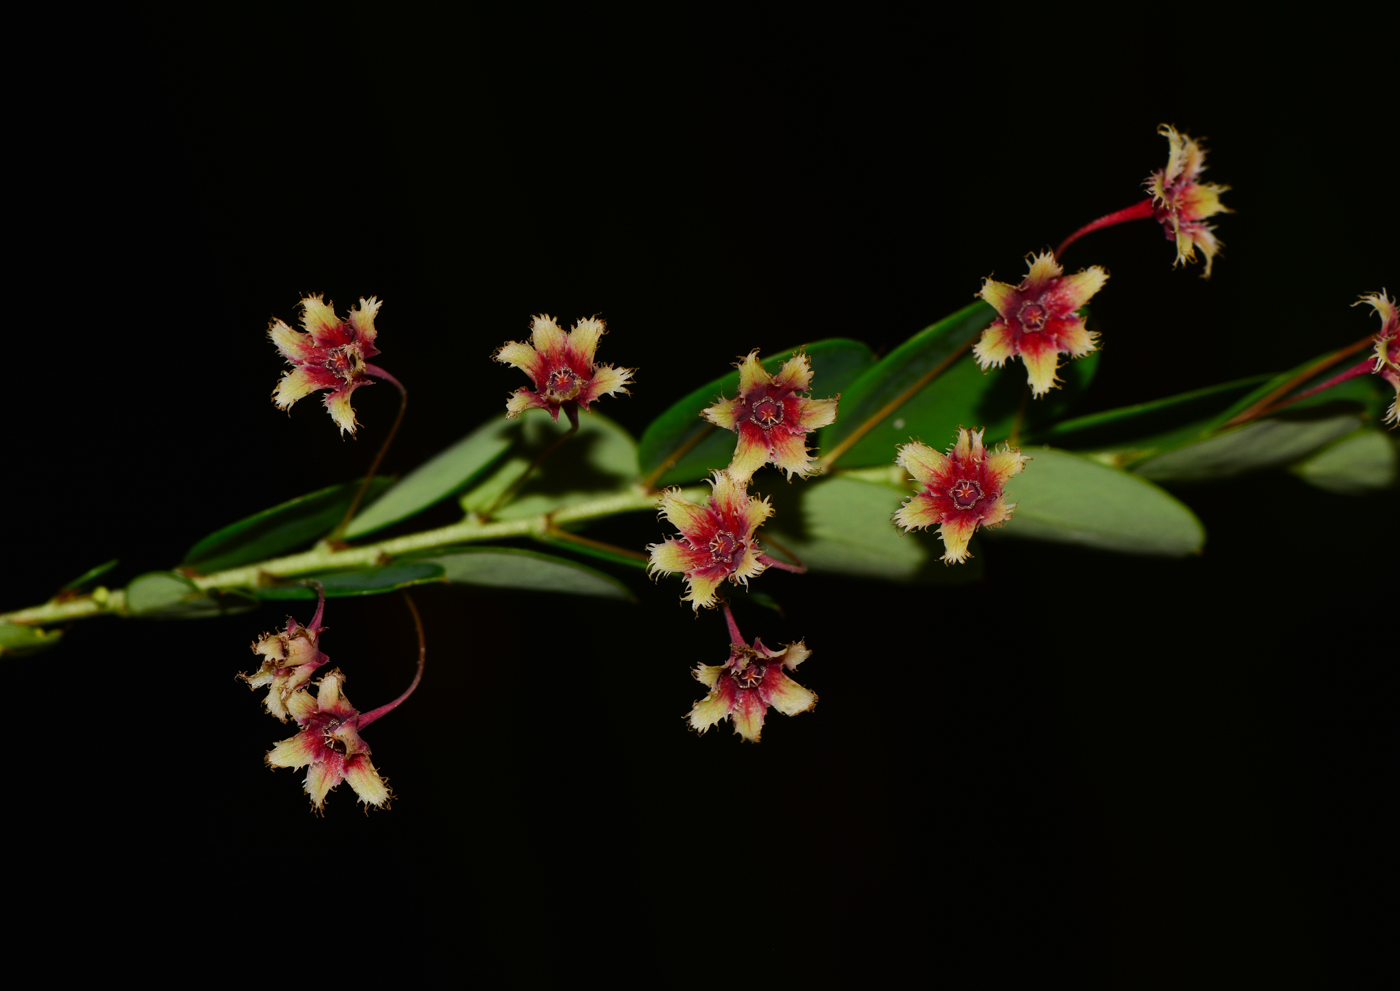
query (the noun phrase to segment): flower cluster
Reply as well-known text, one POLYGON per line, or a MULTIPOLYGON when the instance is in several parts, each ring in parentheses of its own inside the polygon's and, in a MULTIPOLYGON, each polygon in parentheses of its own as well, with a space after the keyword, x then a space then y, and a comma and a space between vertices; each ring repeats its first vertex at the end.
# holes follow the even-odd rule
POLYGON ((1068 277, 1050 252, 1029 256, 1027 277, 1017 286, 986 279, 978 295, 995 308, 999 316, 986 328, 972 352, 984 372, 994 365, 1000 367, 1009 359, 1020 355, 1028 373, 1028 380, 1035 398, 1043 397, 1056 383, 1056 370, 1060 353, 1077 359, 1097 349, 1097 334, 1087 330, 1078 311, 1105 283, 1109 275, 1096 265, 1068 277))
POLYGON ((388 372, 366 361, 380 353, 375 344, 377 333, 373 322, 382 304, 375 298, 361 299, 344 320, 338 319, 333 308, 318 295, 309 295, 301 303, 303 332, 298 332, 279 319, 274 319, 269 326, 269 337, 294 369, 283 376, 273 394, 273 401, 280 409, 287 410, 300 399, 315 391, 329 390, 324 403, 341 432, 354 434, 357 424, 350 398, 355 389, 370 383, 367 376, 393 381, 388 372))
POLYGON ((239 678, 247 682, 252 689, 267 686, 269 691, 264 703, 268 713, 284 722, 288 719, 287 703, 292 694, 306 684, 317 669, 328 663, 329 659, 319 648, 319 636, 326 629, 321 624, 325 605, 323 593, 319 598, 317 609, 310 622, 305 627, 289 616, 284 630, 264 635, 252 645, 252 650, 263 659, 260 668, 251 675, 238 674, 239 678))
POLYGON ((1153 172, 1144 183, 1151 195, 1153 216, 1163 225, 1167 238, 1176 242, 1178 265, 1195 261, 1195 252, 1198 247, 1204 256, 1204 277, 1210 277, 1214 257, 1222 245, 1214 235, 1214 227, 1203 222, 1208 218, 1231 210, 1220 203, 1219 195, 1228 190, 1228 186, 1198 181, 1205 167, 1206 152, 1198 142, 1180 133, 1172 126, 1163 123, 1157 131, 1169 140, 1169 157, 1166 167, 1153 172))
POLYGON ((1005 503, 1004 486, 1010 478, 1022 471, 1028 458, 1014 449, 985 450, 982 432, 959 427, 956 442, 945 455, 919 442, 912 442, 899 447, 896 463, 908 470, 921 488, 895 514, 894 523, 907 531, 938 525, 945 548, 944 563, 961 563, 967 559, 969 541, 978 526, 997 526, 1011 518, 1015 503, 1005 503))
POLYGON ((690 727, 702 734, 724 718, 731 718, 736 733, 746 740, 755 742, 759 740, 767 708, 771 706, 786 715, 793 715, 813 709, 818 696, 786 675, 812 654, 801 640, 777 651, 770 650, 756 637, 751 648, 745 643, 727 606, 725 612, 731 633, 730 657, 721 665, 698 665, 692 674, 710 691, 705 698, 695 704, 686 717, 690 727))
POLYGON ((1396 398, 1389 407, 1384 421, 1393 425, 1400 425, 1400 310, 1383 289, 1382 292, 1363 295, 1357 304, 1368 303, 1382 320, 1382 330, 1374 336, 1374 363, 1371 371, 1380 376, 1396 390, 1396 398))
POLYGON ((738 363, 740 375, 737 398, 731 399, 717 398, 715 405, 702 411, 702 415, 713 424, 738 434, 738 443, 728 471, 737 478, 747 480, 764 464, 771 463, 787 473, 789 480, 795 475, 805 477, 813 471, 812 460, 806 448, 806 433, 835 422, 839 397, 818 400, 802 395, 810 389, 813 376, 808 357, 801 352, 788 360, 775 376, 769 375, 753 351, 738 363))
POLYGON ((574 421, 578 409, 589 411, 589 404, 604 395, 628 392, 626 388, 635 370, 595 364, 596 347, 605 330, 605 322, 597 317, 581 319, 566 334, 552 317, 545 314, 531 318, 531 344, 512 341, 500 347, 493 356, 495 360, 516 366, 528 375, 535 387, 518 389, 507 403, 507 417, 515 417, 528 408, 544 408, 557 421, 561 408, 574 421))

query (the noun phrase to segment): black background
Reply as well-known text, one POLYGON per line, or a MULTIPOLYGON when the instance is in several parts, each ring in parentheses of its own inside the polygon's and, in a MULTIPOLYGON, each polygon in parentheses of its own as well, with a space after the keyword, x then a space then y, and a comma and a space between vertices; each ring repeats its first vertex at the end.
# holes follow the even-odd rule
MULTIPOLYGON (((985 275, 1016 281, 1026 253, 1141 197, 1140 180, 1166 160, 1160 121, 1208 139, 1211 179, 1233 185, 1214 278, 1171 267, 1173 248, 1147 223, 1092 234, 1067 259, 1113 273, 1095 304, 1105 352, 1085 413, 1290 365, 1377 329, 1355 296, 1396 284, 1393 226, 1394 113, 1376 56, 1324 25, 1264 42, 1218 29, 1214 50, 1181 48, 1182 26, 1098 24, 1104 45, 989 24, 554 21, 540 11, 512 27, 410 16, 130 14, 37 27, 22 49, 12 122, 6 409, 4 609, 35 603, 88 566, 118 555, 120 580, 170 564, 214 526, 362 471, 394 413, 395 393, 382 386, 355 394, 362 434, 344 442, 313 400, 282 415, 267 400, 282 367, 263 330, 307 293, 382 297, 380 362, 410 386, 409 417, 385 467, 401 473, 494 415, 520 376, 488 358, 537 312, 608 319, 601 360, 640 369, 633 392, 601 407, 633 431, 740 355, 842 334, 884 350, 971 299, 985 275)), ((1176 986, 1185 973, 1308 983, 1360 958, 1376 937, 1378 809, 1394 740, 1379 670, 1393 655, 1393 601, 1379 567, 1394 551, 1394 500, 1330 497, 1281 472, 1184 493, 1210 533, 1202 558, 1154 561, 1007 541, 985 545, 986 581, 950 591, 775 574, 762 580, 788 613, 740 615, 747 635, 814 648, 800 679, 822 697, 813 715, 772 717, 759 747, 722 731, 696 739, 679 719, 700 692, 688 669, 723 659, 722 623, 631 574, 640 606, 454 588, 420 589, 430 652, 422 690, 368 737, 398 796, 391 811, 362 816, 344 787, 315 818, 293 772, 268 772, 260 755, 284 733, 233 678, 280 609, 185 625, 96 620, 73 625, 60 649, 9 668, 9 832, 26 856, 10 870, 39 913, 61 912, 148 946, 153 930, 216 954, 241 940, 367 941, 405 971, 444 959, 464 978, 572 973, 641 978, 816 977, 849 960, 877 976, 912 962, 936 981, 1024 968, 1097 986, 1176 986)), ((402 603, 386 597, 331 603, 323 645, 366 710, 397 694, 412 672, 413 636, 402 603)))

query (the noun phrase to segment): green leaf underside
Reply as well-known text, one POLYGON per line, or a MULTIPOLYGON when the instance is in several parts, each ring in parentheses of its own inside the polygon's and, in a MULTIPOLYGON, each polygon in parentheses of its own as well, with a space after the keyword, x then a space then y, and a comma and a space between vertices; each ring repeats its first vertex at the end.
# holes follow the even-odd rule
POLYGON ((75 592, 80 591, 93 582, 99 577, 115 568, 119 564, 119 559, 112 559, 89 570, 73 580, 62 586, 61 591, 66 592, 75 592))
POLYGON ((1095 449, 1103 461, 1111 454, 1113 463, 1121 466, 1136 458, 1143 458, 1201 436, 1209 423, 1215 420, 1219 412, 1269 376, 1261 375, 1204 388, 1161 399, 1093 414, 1065 421, 1029 435, 1028 442, 1050 444, 1059 448, 1080 451, 1095 449))
POLYGON ((492 547, 469 547, 433 553, 432 557, 414 558, 413 563, 430 563, 440 568, 446 582, 479 586, 593 596, 635 601, 629 589, 616 578, 577 562, 527 549, 492 547))
MULTIPOLYGON (((801 558, 809 570, 900 582, 955 584, 973 580, 982 574, 981 560, 974 545, 974 558, 961 565, 945 566, 941 559, 944 550, 936 532, 905 534, 893 525, 892 516, 909 494, 908 489, 839 476, 778 488, 772 497, 776 512, 771 523, 757 533, 761 543, 766 532, 801 558)), ((785 556, 775 547, 767 551, 780 561, 785 556)))
MULTIPOLYGON (((721 396, 732 398, 737 392, 739 374, 737 369, 695 390, 676 403, 648 426, 639 443, 638 462, 643 477, 648 476, 674 452, 699 433, 707 434, 658 480, 658 485, 682 484, 703 478, 712 470, 726 467, 732 459, 736 443, 735 433, 713 427, 699 415, 721 396)), ((804 347, 814 373, 811 395, 816 398, 828 398, 842 392, 875 362, 873 354, 865 343, 842 338, 833 338, 815 342, 804 347)), ((761 359, 765 369, 772 375, 796 352, 795 348, 761 359)), ((845 416, 843 397, 838 418, 845 416)))
POLYGON ((507 420, 501 415, 488 422, 412 471, 371 504, 359 512, 344 532, 346 539, 356 539, 408 518, 471 486, 515 443, 519 432, 519 422, 507 420))
POLYGON ((1132 471, 1157 482, 1187 484, 1225 479, 1249 472, 1287 465, 1360 428, 1365 416, 1354 403, 1335 402, 1298 410, 1290 409, 1166 452, 1136 465, 1132 471))
MULTIPOLYGON (((1080 360, 1063 360, 1057 374, 1062 384, 1041 400, 1027 400, 1027 380, 1023 364, 1015 358, 1002 369, 983 372, 970 353, 959 358, 935 380, 906 401, 841 456, 839 465, 850 468, 890 463, 898 445, 916 438, 942 451, 953 441, 958 427, 985 428, 985 441, 990 444, 1009 436, 1024 400, 1026 433, 1058 420, 1088 386, 1097 368, 1099 351, 1080 360)), ((981 300, 919 332, 862 375, 843 397, 839 420, 821 432, 821 449, 829 450, 971 339, 975 339, 997 314, 981 300)))
POLYGON ((1183 556, 1200 552, 1204 544, 1205 530, 1191 510, 1164 490, 1138 476, 1073 453, 1047 448, 1026 449, 1032 459, 1021 473, 1008 481, 1006 498, 1016 506, 1012 520, 992 533, 1004 536, 1081 545, 1106 550, 1146 555, 1183 556))
POLYGON ((1392 435, 1383 430, 1367 427, 1333 442, 1301 462, 1295 464, 1289 469, 1310 484, 1327 491, 1347 495, 1362 495, 1395 488, 1400 477, 1400 452, 1392 435))
MULTIPOLYGON (((328 572, 300 576, 297 582, 314 581, 320 582, 328 598, 381 594, 429 582, 442 582, 446 580, 444 569, 436 563, 425 561, 413 561, 360 570, 328 572)), ((255 593, 261 600, 313 600, 317 598, 316 590, 302 583, 255 588, 255 593)))
MULTIPOLYGON (((271 558, 311 544, 328 534, 341 520, 361 484, 359 480, 323 489, 291 500, 224 527, 201 540, 187 553, 180 565, 207 574, 271 558)), ((375 477, 369 486, 365 499, 371 501, 393 483, 390 477, 375 477)))
MULTIPOLYGON (((1361 403, 1372 417, 1380 418, 1394 393, 1377 375, 1362 375, 1288 407, 1289 410, 1300 410, 1341 400, 1349 400, 1361 403)), ((1217 430, 1235 416, 1312 364, 1337 352, 1333 351, 1309 359, 1294 368, 1271 377, 1240 398, 1206 425, 1207 430, 1217 430)), ((1294 394, 1321 384, 1363 360, 1367 352, 1360 352, 1352 355, 1314 375, 1289 391, 1294 394)))
POLYGON ((126 588, 125 611, 128 616, 152 619, 194 619, 217 615, 242 612, 256 607, 257 599, 246 592, 238 589, 202 591, 189 580, 172 572, 152 572, 138 576, 126 588))
MULTIPOLYGON (((493 519, 507 520, 539 515, 571 504, 610 495, 639 480, 636 443, 627 431, 611 420, 595 413, 580 413, 580 431, 565 440, 527 479, 506 504, 493 511, 493 519)), ((483 512, 492 506, 498 497, 526 471, 537 455, 567 429, 567 422, 554 423, 545 410, 527 410, 518 418, 497 427, 512 442, 508 455, 488 473, 483 474, 459 501, 466 511, 483 512)))
POLYGON ((57 645, 64 632, 60 630, 49 631, 36 627, 0 621, 0 655, 19 657, 33 655, 57 645))
POLYGON ((537 542, 563 551, 623 565, 631 568, 646 569, 647 562, 602 548, 565 540, 543 533, 534 538, 537 542))

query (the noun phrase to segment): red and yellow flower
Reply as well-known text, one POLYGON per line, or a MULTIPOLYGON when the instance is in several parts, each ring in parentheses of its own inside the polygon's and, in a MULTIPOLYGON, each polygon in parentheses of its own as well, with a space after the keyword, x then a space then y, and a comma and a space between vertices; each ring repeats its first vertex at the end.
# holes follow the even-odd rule
POLYGON ((912 442, 899 448, 896 463, 908 470, 921 488, 895 514, 894 523, 907 531, 938 525, 945 548, 944 562, 961 563, 968 558, 968 544, 977 527, 999 525, 1011 518, 1015 505, 1006 503, 1004 489, 1007 480, 1022 471, 1028 458, 1012 448, 986 451, 983 444, 983 432, 959 427, 956 443, 945 455, 919 442, 912 442))
POLYGON ((689 586, 682 601, 691 601, 694 609, 713 606, 717 602, 716 589, 725 581, 745 584, 768 567, 754 533, 773 511, 767 500, 748 496, 746 482, 725 471, 715 471, 712 483, 712 493, 704 505, 697 505, 682 498, 679 489, 667 489, 661 496, 660 514, 681 531, 681 537, 649 545, 651 573, 683 573, 689 586))
POLYGON ((1228 186, 1197 181, 1205 167, 1206 152, 1199 143, 1164 123, 1157 131, 1169 140, 1169 158, 1166 167, 1151 174, 1144 184, 1151 194, 1153 215, 1164 227, 1168 240, 1175 240, 1178 252, 1176 263, 1183 264, 1194 261, 1196 248, 1200 248, 1205 260, 1204 277, 1210 276, 1214 257, 1222 245, 1214 235, 1214 228, 1204 223, 1205 219, 1222 212, 1232 212, 1220 202, 1219 195, 1228 190, 1228 186))
POLYGON ((320 592, 317 608, 309 624, 302 627, 295 618, 289 616, 284 630, 264 635, 252 645, 252 650, 263 658, 260 668, 251 675, 238 674, 253 690, 266 685, 269 691, 264 703, 269 713, 283 722, 288 718, 287 704, 292 694, 305 685, 315 671, 330 660, 319 648, 319 635, 326 629, 321 624, 325 605, 324 592, 320 592))
POLYGON ((287 410, 300 399, 315 391, 330 390, 323 403, 341 431, 353 434, 358 425, 351 404, 351 395, 355 389, 370 383, 369 376, 397 383, 387 372, 366 360, 380 353, 376 346, 375 317, 382 304, 375 298, 361 299, 344 320, 338 319, 332 306, 316 294, 305 297, 301 303, 303 332, 298 332, 279 319, 274 319, 269 326, 269 337, 293 368, 280 380, 272 398, 279 409, 287 410))
POLYGON ((768 706, 788 716, 811 710, 817 702, 817 695, 790 678, 786 672, 796 669, 811 653, 800 640, 777 651, 768 650, 757 637, 751 647, 744 643, 730 616, 732 642, 728 661, 721 665, 698 665, 692 674, 710 690, 707 696, 695 704, 686 718, 691 727, 701 734, 725 718, 731 718, 735 732, 748 741, 755 742, 759 740, 768 706))
POLYGON ((1017 286, 986 279, 978 295, 996 309, 998 316, 986 329, 972 351, 983 371, 1019 355, 1026 367, 1033 395, 1040 399, 1055 385, 1059 354, 1080 358, 1097 349, 1097 334, 1087 330, 1078 311, 1105 283, 1109 275, 1097 265, 1068 277, 1049 251, 1028 258, 1029 275, 1017 286))
POLYGON ((535 388, 521 388, 514 393, 507 404, 507 416, 512 418, 529 408, 547 409, 556 421, 561 407, 574 421, 577 409, 588 410, 589 404, 604 395, 625 392, 634 370, 594 364, 595 354, 599 339, 605 331, 605 322, 597 317, 579 320, 566 334, 552 317, 546 314, 532 317, 532 344, 510 341, 495 352, 494 359, 515 366, 527 373, 535 388))
POLYGON ((1390 406, 1383 420, 1388 423, 1400 425, 1400 311, 1384 290, 1382 292, 1363 295, 1358 302, 1370 304, 1383 323, 1382 330, 1374 337, 1374 356, 1373 373, 1378 374, 1396 390, 1397 398, 1390 406))
POLYGON ((342 692, 344 675, 337 669, 325 675, 314 698, 305 689, 294 692, 287 700, 287 708, 302 730, 294 736, 278 743, 266 756, 267 763, 274 767, 309 768, 303 785, 317 811, 323 810, 326 794, 345 780, 366 805, 384 806, 392 795, 370 759, 370 749, 359 734, 360 724, 370 721, 351 705, 342 692))
POLYGON ((812 458, 808 455, 805 437, 810 431, 831 424, 836 419, 838 398, 816 400, 800 394, 809 391, 813 375, 807 355, 800 353, 788 360, 774 376, 770 376, 758 359, 758 352, 754 351, 738 363, 740 378, 737 398, 719 399, 715 405, 702 411, 702 415, 714 425, 738 433, 738 445, 728 470, 737 477, 747 479, 764 463, 771 463, 791 476, 804 477, 812 472, 812 458))

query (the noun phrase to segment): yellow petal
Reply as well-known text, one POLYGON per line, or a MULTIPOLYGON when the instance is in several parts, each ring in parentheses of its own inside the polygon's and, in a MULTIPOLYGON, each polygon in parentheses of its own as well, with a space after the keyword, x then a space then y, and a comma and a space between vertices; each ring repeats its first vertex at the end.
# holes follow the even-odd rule
POLYGON ((1096 350, 1098 334, 1087 330, 1082 322, 1078 322, 1062 324, 1057 338, 1058 350, 1068 353, 1072 357, 1077 358, 1082 357, 1096 350))
POLYGON ((810 710, 817 703, 817 695, 799 684, 781 672, 770 669, 770 673, 764 680, 763 687, 768 703, 785 715, 791 716, 810 710))
POLYGON ((286 410, 302 398, 324 386, 317 381, 319 370, 309 367, 300 367, 287 372, 282 377, 273 393, 272 400, 279 409, 286 410))
POLYGON ((1054 302, 1064 306, 1068 310, 1077 310, 1086 304, 1104 285, 1108 278, 1108 274, 1101 266, 1090 266, 1089 268, 1061 279, 1053 294, 1054 302))
POLYGON ((774 388, 790 389, 797 392, 804 392, 809 390, 813 375, 808 358, 805 353, 799 353, 790 358, 781 368, 778 373, 773 379, 774 388))
POLYGON ((662 493, 660 505, 660 514, 685 534, 709 525, 708 511, 703 507, 698 506, 681 497, 679 488, 669 488, 662 493))
POLYGON ((924 493, 918 493, 911 497, 894 515, 893 522, 898 526, 906 530, 916 530, 932 526, 941 522, 942 514, 936 507, 933 499, 924 493))
POLYGON ((555 360, 561 355, 567 339, 566 334, 552 317, 547 314, 532 317, 532 340, 534 347, 540 354, 555 360))
POLYGON ((597 367, 587 386, 580 393, 578 398, 581 403, 590 403, 604 395, 610 395, 620 392, 625 394, 629 391, 625 387, 631 380, 633 370, 605 365, 597 367))
POLYGON ((945 546, 944 563, 963 563, 969 556, 967 548, 971 537, 977 526, 977 520, 954 519, 942 523, 940 527, 940 535, 945 546))
POLYGON ((1002 487, 1010 477, 1020 473, 1024 468, 1025 463, 1030 458, 1013 449, 991 451, 986 460, 986 471, 990 481, 997 487, 1002 487))
POLYGON ((306 296, 301 302, 302 316, 302 324, 305 330, 313 335, 331 333, 340 327, 341 321, 337 318, 331 305, 324 302, 320 293, 306 296))
POLYGON ((716 601, 715 591, 724 579, 719 576, 710 576, 693 574, 687 576, 688 584, 687 594, 682 597, 682 601, 691 601, 695 610, 703 607, 708 608, 714 605, 716 601))
POLYGON ((317 810, 321 808, 328 793, 344 779, 339 760, 312 764, 308 771, 304 787, 317 810))
POLYGON ((1014 334, 1005 323, 998 320, 986 328, 973 350, 973 355, 984 372, 993 365, 1000 367, 1016 353, 1014 334))
POLYGON ((724 429, 733 431, 737 429, 737 415, 743 404, 741 399, 732 399, 728 400, 721 398, 716 401, 716 404, 701 411, 701 415, 711 423, 724 429))
POLYGON ((374 320, 382 304, 376 297, 360 298, 357 307, 352 307, 347 320, 358 335, 373 342, 377 334, 374 324, 374 320))
POLYGON ((758 351, 754 350, 738 364, 740 372, 739 391, 742 395, 747 395, 760 386, 772 384, 772 380, 758 359, 758 351))
POLYGON ((1058 362, 1058 354, 1053 348, 1045 347, 1036 352, 1023 351, 1021 356, 1028 372, 1028 380, 1034 398, 1041 398, 1056 385, 1056 370, 1058 362))
POLYGON ((754 691, 740 691, 736 697, 734 706, 730 713, 736 732, 749 742, 758 742, 763 725, 766 706, 754 691))
POLYGON ((650 557, 649 568, 653 573, 658 572, 674 573, 690 571, 710 563, 709 551, 692 548, 680 542, 669 539, 661 543, 649 545, 650 557))
POLYGON ((906 469, 921 484, 927 487, 950 470, 950 462, 946 455, 920 442, 911 442, 898 448, 896 463, 906 469))
POLYGON ((295 330, 280 319, 275 319, 270 323, 268 333, 269 337, 284 357, 299 364, 313 359, 317 345, 310 335, 295 330))
POLYGON ((978 294, 981 298, 995 308, 1002 318, 1007 318, 1011 316, 1015 306, 1016 292, 1016 287, 989 278, 984 280, 984 284, 978 294))
POLYGON ((353 435, 358 425, 351 403, 351 395, 353 388, 343 387, 327 394, 324 403, 333 420, 343 433, 348 432, 353 435))
POLYGON ((972 443, 971 433, 967 428, 959 427, 957 437, 951 452, 952 459, 960 463, 964 463, 971 457, 972 443))
POLYGON ((369 805, 382 806, 390 799, 390 793, 384 781, 366 755, 360 754, 347 761, 344 774, 346 780, 362 801, 369 805))
POLYGON ((538 352, 531 345, 520 342, 511 341, 500 347, 493 355, 494 360, 513 365, 526 373, 537 386, 544 374, 545 364, 538 352))
POLYGON ((797 404, 793 417, 796 425, 805 430, 814 430, 833 423, 837 419, 838 399, 834 398, 817 400, 795 397, 784 402, 797 404))
POLYGON ((1040 254, 1034 254, 1028 257, 1028 274, 1024 284, 1026 292, 1033 294, 1039 293, 1054 279, 1062 275, 1063 269, 1056 261, 1052 252, 1047 251, 1040 254))
POLYGON ((805 477, 813 471, 812 458, 808 455, 804 435, 792 434, 779 429, 773 429, 769 434, 771 449, 771 459, 776 466, 787 473, 787 477, 791 480, 792 476, 805 477))
POLYGON ((717 723, 721 721, 729 715, 729 702, 717 691, 713 691, 703 699, 695 704, 686 718, 692 729, 702 734, 717 723))
POLYGON ((581 319, 575 324, 568 335, 569 345, 575 355, 587 365, 593 365, 599 340, 605 331, 605 322, 595 317, 581 319))
POLYGON ((278 743, 266 756, 267 763, 276 767, 299 767, 310 763, 314 755, 313 731, 307 730, 278 743))

